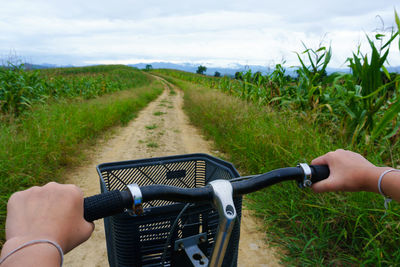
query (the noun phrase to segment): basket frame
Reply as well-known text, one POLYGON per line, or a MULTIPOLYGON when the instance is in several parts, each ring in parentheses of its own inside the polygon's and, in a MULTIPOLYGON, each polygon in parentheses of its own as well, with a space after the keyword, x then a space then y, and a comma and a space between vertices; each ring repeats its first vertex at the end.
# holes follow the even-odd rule
MULTIPOLYGON (((176 217, 183 207, 184 203, 168 203, 164 201, 153 203, 161 206, 153 207, 145 207, 143 215, 137 216, 128 212, 114 216, 104 218, 109 265, 113 267, 122 266, 161 266, 159 249, 172 220, 176 217), (144 232, 149 236, 148 240, 142 236, 144 232)), ((139 182, 148 183, 147 174, 140 173, 147 169, 149 173, 160 174, 155 169, 175 167, 179 170, 161 171, 161 176, 173 172, 170 176, 183 174, 183 168, 187 168, 185 172, 190 180, 195 176, 195 182, 190 185, 197 188, 202 182, 203 186, 214 180, 221 178, 229 180, 240 176, 233 164, 207 154, 198 153, 192 154, 179 155, 135 160, 104 163, 97 166, 98 175, 99 173, 101 193, 115 189, 123 189, 118 179, 125 179, 129 182, 136 179, 128 175, 136 175, 139 182), (200 178, 198 183, 197 174, 200 178)), ((212 248, 213 240, 218 224, 218 213, 210 203, 200 203, 190 208, 186 211, 180 227, 172 235, 173 242, 180 238, 198 234, 205 230, 209 239, 210 247, 204 252, 209 258, 212 248)), ((224 260, 223 266, 237 266, 238 244, 240 236, 241 197, 235 197, 234 201, 238 219, 234 227, 224 260)), ((173 245, 168 250, 166 266, 170 266, 171 260, 174 252, 173 245)), ((172 180, 162 180, 162 182, 179 184, 186 183, 172 180)))

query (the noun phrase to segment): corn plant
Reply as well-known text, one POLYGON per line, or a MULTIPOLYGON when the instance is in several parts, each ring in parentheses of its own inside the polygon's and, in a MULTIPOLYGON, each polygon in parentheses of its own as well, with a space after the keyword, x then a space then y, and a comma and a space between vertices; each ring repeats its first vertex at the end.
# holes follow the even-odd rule
POLYGON ((44 85, 37 71, 25 72, 22 65, 16 66, 11 64, 0 68, 0 111, 4 113, 19 114, 24 109, 31 106, 33 101, 41 101, 45 99, 44 92, 44 85))
MULTIPOLYGON (((366 36, 371 50, 370 56, 361 52, 359 46, 357 51, 352 57, 347 59, 352 72, 352 76, 354 84, 353 92, 358 104, 347 107, 347 112, 351 121, 349 131, 352 131, 352 143, 358 142, 361 136, 364 136, 366 142, 371 141, 370 134, 374 133, 373 137, 375 138, 383 124, 375 122, 377 113, 387 105, 388 97, 388 92, 387 87, 395 83, 397 79, 384 84, 383 79, 384 74, 388 80, 392 80, 384 64, 387 59, 391 42, 395 39, 399 32, 391 35, 390 39, 378 48, 374 41, 368 36, 366 36)), ((375 41, 382 42, 384 34, 375 34, 375 41)), ((386 116, 384 121, 393 119, 396 113, 387 113, 392 114, 391 118, 386 116)))
POLYGON ((325 46, 321 46, 316 50, 309 48, 303 43, 305 50, 301 53, 307 55, 308 65, 303 61, 299 53, 296 53, 301 65, 297 72, 298 74, 298 81, 296 93, 296 99, 302 109, 306 109, 309 108, 313 109, 317 109, 320 102, 320 98, 323 93, 323 78, 327 76, 326 69, 331 59, 332 55, 331 47, 327 48, 325 46))
POLYGON ((10 65, 0 68, 0 112, 12 114, 16 116, 37 102, 45 102, 49 97, 54 99, 80 97, 86 99, 92 98, 125 89, 128 89, 147 82, 147 78, 138 71, 132 68, 124 66, 98 66, 79 68, 64 68, 30 71, 25 70, 23 65, 10 65))

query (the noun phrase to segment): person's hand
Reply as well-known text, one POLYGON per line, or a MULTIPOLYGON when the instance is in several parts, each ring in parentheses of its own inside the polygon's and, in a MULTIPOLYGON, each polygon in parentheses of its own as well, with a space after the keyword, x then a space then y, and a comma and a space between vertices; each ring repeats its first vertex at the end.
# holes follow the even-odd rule
POLYGON ((66 253, 89 238, 94 229, 94 224, 84 220, 83 215, 83 194, 81 190, 74 185, 62 185, 57 183, 51 182, 42 187, 33 187, 24 191, 14 193, 9 199, 7 207, 6 232, 6 237, 7 241, 3 248, 8 250, 13 249, 25 242, 38 239, 48 239, 57 242, 66 253))
POLYGON ((382 172, 382 168, 377 167, 371 163, 358 153, 341 149, 331 152, 330 152, 313 160, 310 164, 317 165, 328 165, 330 170, 330 176, 326 179, 312 185, 312 189, 316 192, 341 191, 362 191, 360 190, 377 192, 377 178, 382 172))

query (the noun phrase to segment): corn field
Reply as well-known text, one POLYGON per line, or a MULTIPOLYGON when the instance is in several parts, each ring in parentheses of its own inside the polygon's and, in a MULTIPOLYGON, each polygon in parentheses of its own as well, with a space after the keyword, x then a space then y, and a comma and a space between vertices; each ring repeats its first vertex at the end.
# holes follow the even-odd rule
POLYGON ((4 67, 0 67, 0 113, 7 114, 17 115, 29 108, 36 103, 43 103, 50 99, 68 98, 79 97, 85 99, 89 99, 109 93, 131 88, 139 84, 144 84, 146 81, 138 70, 125 66, 98 66, 79 68, 63 68, 40 70, 25 70, 24 65, 10 65, 4 67))
MULTIPOLYGON (((259 72, 253 73, 249 71, 236 73, 235 79, 227 76, 220 78, 192 74, 179 71, 159 70, 160 73, 164 73, 174 77, 224 91, 224 92, 261 105, 269 105, 279 109, 291 110, 302 113, 319 123, 325 120, 334 121, 338 127, 336 133, 347 139, 353 148, 360 145, 370 147, 375 144, 382 143, 388 144, 392 147, 398 145, 400 137, 400 100, 400 75, 395 73, 389 73, 384 65, 387 61, 391 45, 398 41, 398 47, 400 52, 399 31, 393 32, 384 40, 385 34, 376 34, 373 39, 366 35, 370 48, 370 52, 364 54, 360 51, 360 47, 346 60, 352 73, 334 73, 327 76, 326 69, 332 56, 332 48, 323 46, 316 49, 309 48, 303 43, 305 50, 297 54, 300 65, 297 69, 297 77, 293 78, 287 75, 282 64, 277 64, 272 72, 264 75, 259 72)), ((400 30, 400 21, 396 12, 395 15, 398 28, 400 30)))

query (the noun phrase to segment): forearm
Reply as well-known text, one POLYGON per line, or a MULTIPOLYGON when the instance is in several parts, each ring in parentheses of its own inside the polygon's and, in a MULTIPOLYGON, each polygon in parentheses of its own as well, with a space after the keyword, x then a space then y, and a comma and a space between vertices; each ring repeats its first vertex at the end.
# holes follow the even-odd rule
MULTIPOLYGON (((394 171, 385 174, 381 182, 381 189, 386 196, 400 202, 400 172, 394 171)), ((360 190, 377 193, 379 194, 378 183, 380 177, 384 171, 389 170, 394 168, 386 167, 375 167, 371 168, 366 168, 363 172, 362 178, 364 181, 360 190)))
MULTIPOLYGON (((51 267, 60 266, 61 260, 61 256, 58 250, 54 245, 47 243, 36 243, 27 246, 17 251, 8 257, 1 265, 3 267, 11 266, 15 266, 38 267, 36 266, 51 267)), ((2 249, 1 254, 1 260, 5 257, 12 251, 27 242, 32 240, 29 238, 12 238, 5 243, 2 249)))
MULTIPOLYGON (((390 171, 392 172, 387 172, 383 177, 381 181, 381 190, 385 196, 397 201, 398 202, 400 202, 400 172, 398 171, 390 171)), ((381 168, 381 173, 378 175, 382 175, 385 170, 391 169, 393 168, 381 168)), ((379 177, 378 178, 376 182, 376 187, 378 188, 378 183, 379 177)), ((376 190, 379 194, 379 189, 376 190)))

